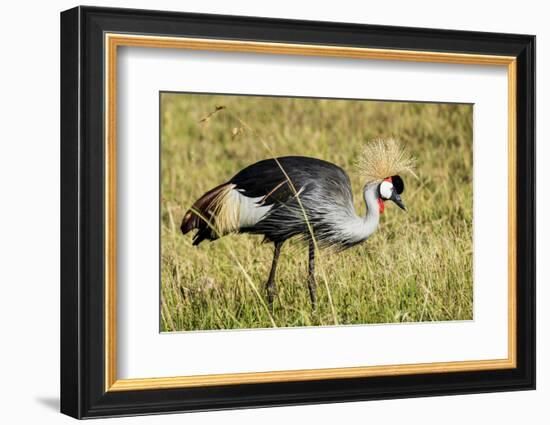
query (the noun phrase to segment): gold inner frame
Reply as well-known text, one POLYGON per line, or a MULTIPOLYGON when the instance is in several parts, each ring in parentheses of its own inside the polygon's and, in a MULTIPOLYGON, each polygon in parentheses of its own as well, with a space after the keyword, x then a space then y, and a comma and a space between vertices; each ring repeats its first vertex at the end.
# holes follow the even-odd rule
POLYGON ((105 191, 105 391, 120 391, 277 382, 364 377, 504 369, 515 368, 517 363, 516 352, 516 192, 516 58, 511 56, 501 56, 436 52, 346 47, 225 40, 167 37, 105 33, 105 41, 105 191), (316 369, 201 375, 168 377, 160 378, 118 379, 116 371, 117 353, 116 326, 116 185, 116 147, 117 49, 121 46, 240 52, 367 59, 501 66, 507 67, 508 77, 508 357, 504 359, 463 361, 316 369))

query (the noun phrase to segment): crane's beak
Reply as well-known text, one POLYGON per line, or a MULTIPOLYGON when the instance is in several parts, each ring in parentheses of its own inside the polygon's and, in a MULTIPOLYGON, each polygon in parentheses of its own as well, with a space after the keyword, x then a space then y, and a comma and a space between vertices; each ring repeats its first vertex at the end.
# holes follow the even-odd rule
POLYGON ((395 203, 402 209, 406 211, 405 205, 404 204, 401 199, 400 195, 394 190, 390 199, 391 200, 395 203))

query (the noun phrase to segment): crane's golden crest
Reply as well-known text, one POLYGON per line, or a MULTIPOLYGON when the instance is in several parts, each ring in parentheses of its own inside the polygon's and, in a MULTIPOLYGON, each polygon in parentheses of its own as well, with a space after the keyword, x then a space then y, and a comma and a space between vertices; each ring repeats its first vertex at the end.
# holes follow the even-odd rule
POLYGON ((356 164, 357 170, 366 184, 393 176, 402 174, 407 172, 416 177, 414 171, 415 165, 415 161, 396 140, 392 139, 383 140, 379 139, 373 141, 366 145, 356 164))

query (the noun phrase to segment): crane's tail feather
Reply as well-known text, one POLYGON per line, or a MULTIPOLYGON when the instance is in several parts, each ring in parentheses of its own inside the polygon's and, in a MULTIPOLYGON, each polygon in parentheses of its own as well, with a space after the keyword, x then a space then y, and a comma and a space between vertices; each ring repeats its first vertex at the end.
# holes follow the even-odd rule
POLYGON ((212 189, 201 196, 185 214, 180 229, 184 235, 194 229, 199 229, 193 239, 193 245, 198 245, 205 239, 214 240, 229 233, 236 231, 239 227, 240 201, 237 193, 234 191, 235 185, 230 183, 225 183, 212 189))

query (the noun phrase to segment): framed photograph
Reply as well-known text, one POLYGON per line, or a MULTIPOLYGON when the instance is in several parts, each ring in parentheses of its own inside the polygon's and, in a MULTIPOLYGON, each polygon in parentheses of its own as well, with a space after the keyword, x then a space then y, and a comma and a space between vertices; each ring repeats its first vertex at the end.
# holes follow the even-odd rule
POLYGON ((81 418, 531 389, 535 387, 535 235, 534 36, 88 7, 78 7, 61 13, 61 191, 62 195, 61 364, 61 412, 81 418))

